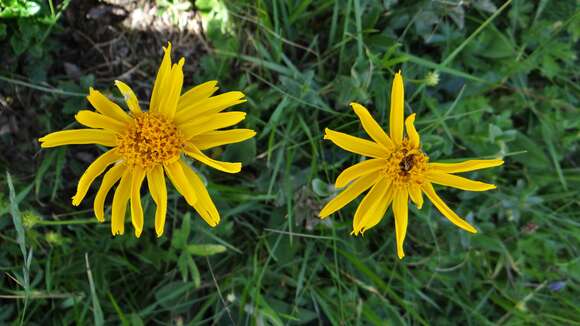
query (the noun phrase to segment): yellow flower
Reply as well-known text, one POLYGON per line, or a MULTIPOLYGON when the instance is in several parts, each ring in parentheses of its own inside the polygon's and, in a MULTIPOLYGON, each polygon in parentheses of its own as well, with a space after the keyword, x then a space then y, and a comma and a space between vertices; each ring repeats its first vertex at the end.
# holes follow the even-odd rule
POLYGON ((338 146, 348 151, 371 158, 348 168, 339 175, 335 183, 336 188, 346 188, 324 206, 319 215, 323 219, 343 207, 365 191, 370 189, 357 208, 353 221, 353 234, 358 235, 378 224, 391 204, 394 212, 397 249, 399 259, 404 257, 403 245, 408 223, 408 198, 420 209, 423 204, 423 193, 427 196, 439 211, 455 225, 469 232, 476 233, 476 229, 451 210, 434 190, 433 184, 443 185, 469 191, 483 191, 494 189, 494 185, 467 179, 454 174, 498 166, 503 164, 503 160, 470 160, 458 163, 430 163, 427 155, 421 151, 420 136, 414 126, 415 114, 410 115, 404 123, 404 88, 402 76, 400 72, 395 75, 391 93, 390 124, 390 132, 388 136, 362 105, 355 103, 351 104, 363 127, 373 141, 326 129, 324 139, 330 140, 338 146), (402 132, 406 126, 406 138, 402 132))
POLYGON ((182 94, 184 58, 173 65, 171 61, 171 42, 167 47, 153 87, 148 111, 142 111, 137 98, 131 88, 121 81, 115 81, 129 109, 128 113, 99 92, 91 88, 87 99, 97 111, 83 110, 74 116, 79 123, 90 128, 54 132, 39 139, 43 148, 75 144, 97 144, 112 148, 100 156, 89 166, 79 180, 76 193, 71 202, 76 206, 80 204, 94 180, 107 170, 94 200, 95 217, 101 222, 105 220, 104 203, 108 193, 116 183, 112 205, 111 227, 113 235, 123 234, 127 204, 130 200, 131 217, 135 235, 139 237, 143 229, 143 211, 141 203, 141 187, 145 177, 153 200, 156 204, 155 227, 157 236, 162 236, 167 212, 167 192, 165 173, 177 190, 210 226, 215 227, 220 221, 220 216, 200 177, 183 158, 184 154, 211 167, 227 173, 238 173, 242 164, 217 161, 204 154, 203 150, 226 144, 240 142, 255 136, 255 131, 247 129, 217 130, 237 124, 245 118, 245 112, 221 112, 229 107, 245 102, 243 92, 229 92, 215 96, 217 81, 210 81, 197 86, 182 94))

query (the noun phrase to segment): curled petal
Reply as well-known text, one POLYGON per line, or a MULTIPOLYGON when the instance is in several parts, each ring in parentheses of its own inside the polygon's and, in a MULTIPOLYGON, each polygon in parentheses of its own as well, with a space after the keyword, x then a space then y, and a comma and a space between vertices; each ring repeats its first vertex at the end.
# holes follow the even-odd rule
POLYGON ((393 150, 394 146, 392 141, 376 121, 370 114, 366 108, 361 105, 357 103, 350 103, 368 135, 376 142, 386 147, 389 151, 393 150))
POLYGON ((383 158, 388 157, 389 151, 384 147, 374 142, 356 137, 343 133, 339 132, 326 128, 324 138, 330 140, 338 146, 348 151, 361 155, 371 157, 379 158, 383 158))
POLYGON ((363 233, 372 228, 380 222, 384 216, 393 199, 393 191, 394 187, 389 186, 383 197, 379 199, 377 203, 362 219, 360 223, 361 228, 359 232, 363 233))
POLYGON ((185 124, 179 125, 179 127, 182 132, 185 139, 190 139, 196 135, 200 135, 213 130, 229 127, 238 123, 244 120, 246 116, 245 112, 234 111, 234 112, 219 113, 202 118, 185 124))
POLYGON ((86 129, 78 129, 74 130, 64 130, 51 133, 39 139, 42 148, 58 147, 59 146, 75 144, 97 144, 109 147, 113 147, 117 145, 117 138, 114 132, 104 130, 86 129))
POLYGON ((99 113, 93 111, 87 110, 81 110, 75 115, 75 119, 81 124, 90 128, 100 129, 104 129, 118 133, 123 132, 128 126, 124 123, 99 113))
POLYGON ((245 102, 247 101, 242 98, 245 97, 244 93, 237 91, 233 91, 200 100, 196 102, 190 103, 180 109, 175 116, 175 121, 178 125, 186 123, 197 117, 204 116, 209 116, 213 114, 218 113, 232 106, 245 102))
POLYGON ((121 157, 115 149, 113 149, 103 154, 90 164, 83 174, 79 180, 76 193, 73 197, 72 202, 73 206, 78 206, 82 200, 85 196, 90 186, 95 179, 104 172, 107 167, 120 159, 121 157))
POLYGON ((433 188, 432 184, 428 182, 422 184, 422 189, 423 191, 431 201, 444 216, 457 226, 469 232, 473 233, 477 233, 477 230, 471 225, 467 222, 461 218, 447 206, 443 200, 439 197, 433 188))
POLYGON ((157 206, 155 216, 155 228, 157 236, 159 237, 163 234, 166 217, 167 209, 167 191, 163 169, 161 166, 156 166, 147 172, 147 177, 148 185, 152 197, 157 206))
POLYGON ((452 187, 463 190, 470 191, 485 191, 497 188, 495 185, 472 180, 462 177, 451 174, 435 171, 437 170, 431 170, 426 174, 426 178, 433 183, 452 187))
POLYGON ((181 160, 179 161, 186 176, 195 190, 198 198, 198 200, 193 207, 200 215, 211 227, 215 227, 220 221, 220 217, 219 213, 208 192, 203 182, 196 172, 192 170, 190 166, 181 160))
POLYGON ((407 190, 412 201, 414 202, 418 209, 421 209, 423 205, 423 198, 420 184, 412 183, 408 185, 407 190))
POLYGON ((388 160, 380 159, 370 159, 356 164, 346 169, 340 173, 336 180, 335 185, 338 188, 342 188, 349 184, 352 181, 360 177, 377 171, 386 166, 388 160))
POLYGON ((124 234, 124 223, 127 206, 131 193, 132 175, 130 171, 126 170, 123 175, 119 184, 115 191, 113 199, 112 209, 111 228, 113 235, 120 235, 124 234))
POLYGON ((455 163, 429 163, 429 168, 435 170, 448 173, 457 173, 466 172, 483 169, 494 167, 502 165, 505 161, 498 159, 493 159, 491 160, 469 160, 461 162, 455 163))
POLYGON ((135 94, 132 89, 128 85, 121 81, 117 80, 115 80, 115 84, 121 93, 124 98, 125 101, 130 110, 133 114, 140 113, 141 109, 137 98, 135 94))
POLYGON ((106 172, 103 178, 103 180, 95 197, 94 202, 94 209, 95 215, 98 221, 102 223, 105 219, 104 212, 104 204, 106 197, 110 190, 118 181, 126 170, 126 166, 120 164, 113 167, 106 172))
POLYGON ((87 99, 96 110, 102 114, 118 121, 126 123, 130 123, 132 120, 128 114, 118 105, 109 99, 100 92, 95 90, 91 87, 89 90, 89 94, 87 97, 87 99))
POLYGON ((403 133, 404 107, 404 85, 402 76, 400 72, 395 74, 392 86, 391 94, 390 117, 390 133, 391 139, 395 145, 401 145, 403 137, 403 133))
POLYGON ((208 98, 215 93, 218 89, 217 85, 218 81, 212 80, 196 86, 192 88, 180 96, 177 111, 180 111, 192 105, 208 98))
POLYGON ((210 149, 211 148, 227 144, 235 143, 244 141, 255 136, 256 132, 252 130, 248 129, 233 129, 231 130, 216 130, 207 132, 203 134, 197 135, 190 139, 191 143, 200 150, 210 149))
POLYGON ((405 187, 401 187, 394 190, 393 205, 393 209, 395 221, 396 236, 397 248, 397 253, 400 260, 405 256, 403 246, 406 235, 407 228, 408 222, 408 195, 407 191, 405 187))
POLYGON ((331 200, 324 206, 319 214, 319 218, 324 218, 328 216, 336 211, 340 209, 353 200, 376 183, 377 179, 375 175, 367 175, 356 180, 342 191, 335 197, 331 200))
POLYGON ((414 113, 407 117, 407 118, 405 123, 408 137, 409 137, 409 141, 411 146, 418 149, 420 146, 420 136, 416 130, 414 124, 416 114, 414 113))
POLYGON ((189 205, 192 206, 196 203, 197 199, 196 195, 195 190, 191 185, 186 176, 178 160, 177 162, 168 163, 164 165, 166 173, 173 184, 180 194, 181 193, 183 195, 189 205))
POLYGON ((375 209, 382 203, 380 201, 388 190, 391 184, 391 180, 382 176, 366 195, 358 206, 353 219, 353 232, 356 236, 363 229, 369 229, 365 223, 365 220, 371 220, 382 217, 386 208, 379 210, 375 209), (380 217, 375 215, 381 213, 382 210, 382 213, 380 217), (372 217, 367 215, 373 215, 372 217))
POLYGON ((184 58, 181 58, 177 64, 173 65, 169 75, 166 78, 164 87, 166 88, 162 91, 165 93, 160 94, 161 100, 160 107, 158 111, 168 119, 173 121, 177 108, 177 104, 179 100, 183 84, 184 77, 182 68, 185 62, 184 58))
POLYGON ((140 191, 145 175, 145 170, 139 167, 135 167, 132 175, 131 186, 131 193, 130 197, 131 205, 131 212, 132 222, 134 229, 135 235, 138 239, 142 232, 144 223, 143 216, 143 208, 142 208, 140 191))
POLYGON ((237 173, 241 171, 242 164, 238 162, 233 163, 229 162, 225 162, 219 161, 212 159, 206 155, 194 146, 190 146, 185 148, 185 153, 195 159, 209 166, 221 171, 228 173, 237 173))
POLYGON ((152 92, 151 96, 150 105, 150 112, 159 112, 160 108, 161 100, 164 93, 165 95, 167 90, 166 81, 171 71, 172 64, 171 61, 171 48, 172 46, 170 42, 168 42, 168 46, 164 48, 164 56, 161 64, 158 71, 152 92))

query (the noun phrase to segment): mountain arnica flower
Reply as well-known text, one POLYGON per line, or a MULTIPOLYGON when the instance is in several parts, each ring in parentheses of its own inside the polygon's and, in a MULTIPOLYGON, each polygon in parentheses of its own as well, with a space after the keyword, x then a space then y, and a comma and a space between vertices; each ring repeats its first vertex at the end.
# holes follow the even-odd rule
POLYGON ((457 163, 430 163, 428 157, 421 149, 420 136, 414 126, 415 114, 409 115, 404 123, 404 88, 402 76, 400 72, 395 75, 392 87, 391 98, 389 134, 385 133, 378 123, 373 119, 366 108, 356 103, 351 104, 363 127, 372 140, 363 139, 326 128, 324 137, 343 149, 370 158, 346 169, 338 176, 335 184, 336 188, 346 188, 324 206, 319 215, 324 218, 340 209, 370 188, 357 208, 353 220, 353 234, 358 235, 375 226, 380 222, 389 206, 393 207, 395 224, 397 252, 400 259, 405 256, 403 246, 408 223, 408 205, 409 199, 421 210, 424 193, 440 212, 455 225, 471 233, 477 233, 476 229, 450 209, 434 190, 433 184, 448 186, 469 191, 484 191, 495 189, 494 185, 468 179, 455 174, 503 165, 503 160, 498 159, 486 160, 470 160, 457 163), (406 127, 406 136, 403 135, 406 127))
POLYGON ((141 188, 146 179, 151 196, 156 205, 155 228, 158 237, 163 234, 167 210, 167 198, 166 175, 177 190, 210 226, 215 227, 220 221, 220 216, 200 176, 191 167, 185 157, 189 157, 218 170, 229 173, 241 172, 241 163, 220 162, 209 157, 201 151, 218 146, 243 141, 255 136, 255 131, 247 129, 219 130, 236 124, 244 120, 246 112, 221 112, 230 107, 245 102, 243 93, 238 91, 212 96, 217 90, 217 81, 210 81, 197 86, 182 94, 184 57, 172 65, 171 58, 171 42, 164 50, 164 56, 153 87, 148 111, 143 111, 136 96, 130 87, 121 81, 114 81, 128 106, 128 112, 99 92, 91 88, 87 99, 96 110, 82 110, 75 115, 77 122, 89 128, 54 132, 39 139, 42 148, 46 148, 74 144, 96 144, 111 148, 89 165, 79 181, 76 193, 72 199, 72 204, 76 206, 80 204, 95 179, 105 173, 94 200, 94 211, 97 219, 102 223, 105 219, 104 202, 111 189, 117 184, 112 201, 111 218, 111 228, 113 235, 123 235, 127 205, 130 201, 130 213, 135 234, 138 238, 143 231, 144 216, 141 200, 141 188))

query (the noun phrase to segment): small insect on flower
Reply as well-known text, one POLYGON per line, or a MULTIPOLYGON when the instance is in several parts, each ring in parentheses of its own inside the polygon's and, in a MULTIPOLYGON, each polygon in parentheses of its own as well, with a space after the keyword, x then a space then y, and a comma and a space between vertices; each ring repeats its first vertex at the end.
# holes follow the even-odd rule
POLYGON ((107 195, 116 183, 112 205, 111 228, 113 235, 123 234, 127 205, 130 201, 132 223, 136 237, 142 234, 144 220, 141 202, 141 188, 145 178, 152 198, 156 205, 155 228, 158 237, 163 234, 167 210, 167 190, 165 176, 166 174, 176 189, 210 226, 215 227, 220 221, 220 216, 201 178, 190 166, 184 155, 223 172, 236 173, 241 170, 241 163, 220 162, 209 157, 201 151, 217 146, 244 141, 257 134, 251 129, 218 130, 237 124, 246 118, 244 112, 221 112, 230 107, 245 102, 243 93, 236 91, 212 96, 217 90, 217 81, 210 81, 194 87, 182 95, 184 57, 172 65, 171 59, 171 42, 164 50, 164 56, 153 87, 148 111, 143 111, 136 96, 130 87, 121 81, 114 81, 129 108, 128 112, 99 92, 91 88, 87 99, 97 111, 82 110, 74 116, 80 124, 90 128, 54 132, 39 139, 42 148, 46 148, 74 144, 97 144, 112 148, 100 156, 89 166, 79 180, 76 193, 71 202, 76 206, 80 204, 94 180, 107 170, 94 200, 95 217, 101 222, 105 221, 104 204, 107 195))
POLYGON ((365 108, 358 103, 350 103, 363 127, 372 140, 368 140, 331 130, 327 128, 324 137, 347 151, 371 158, 346 169, 337 178, 335 184, 336 188, 346 188, 322 208, 319 217, 324 218, 340 209, 366 191, 370 189, 356 209, 353 221, 353 234, 358 235, 375 226, 380 222, 388 208, 392 204, 394 216, 398 258, 405 256, 403 247, 408 221, 408 198, 421 210, 424 193, 440 212, 454 224, 467 231, 477 233, 476 229, 450 209, 434 190, 433 183, 469 191, 484 191, 496 188, 494 185, 467 179, 454 174, 503 165, 503 160, 470 160, 458 163, 430 163, 427 155, 421 151, 420 136, 414 126, 415 114, 410 115, 404 123, 404 88, 402 76, 400 72, 395 75, 391 92, 390 131, 388 136, 365 108), (406 126, 406 137, 403 135, 406 126))

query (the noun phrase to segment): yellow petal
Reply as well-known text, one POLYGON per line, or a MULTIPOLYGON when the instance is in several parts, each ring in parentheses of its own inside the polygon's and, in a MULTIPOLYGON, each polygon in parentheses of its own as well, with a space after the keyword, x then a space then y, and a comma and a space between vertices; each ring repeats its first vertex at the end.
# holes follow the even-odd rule
POLYGON ((162 97, 159 112, 162 114, 169 120, 173 120, 177 109, 177 104, 179 100, 183 84, 183 72, 182 68, 185 62, 184 58, 181 58, 177 64, 173 65, 170 74, 166 79, 167 85, 165 86, 164 93, 159 95, 162 97))
POLYGON ((404 85, 402 76, 400 72, 395 74, 392 86, 391 95, 390 118, 390 133, 391 139, 395 145, 401 145, 403 137, 404 105, 404 85))
POLYGON ((87 99, 96 110, 102 114, 111 118, 119 121, 125 123, 130 123, 132 120, 128 114, 118 105, 109 99, 100 92, 95 90, 91 87, 87 99))
POLYGON ((90 128, 100 129, 104 129, 119 133, 127 129, 127 125, 124 123, 112 118, 96 112, 88 110, 81 110, 75 115, 75 119, 81 124, 90 128))
POLYGON ((374 142, 356 137, 343 133, 334 131, 330 129, 326 128, 324 138, 330 140, 335 144, 345 150, 361 155, 371 157, 379 158, 383 158, 388 157, 389 153, 386 148, 374 142))
POLYGON ((390 151, 392 151, 394 147, 393 143, 389 137, 371 115, 366 108, 361 105, 357 103, 351 103, 351 104, 363 127, 369 136, 376 142, 384 146, 390 151))
POLYGON ((140 191, 145 175, 145 170, 140 167, 135 167, 132 175, 131 186, 131 212, 132 222, 134 229, 135 235, 138 239, 142 232, 144 223, 143 216, 143 210, 141 202, 141 195, 140 191))
POLYGON ((178 160, 177 162, 168 163, 164 165, 167 174, 170 180, 175 187, 184 197, 186 201, 190 206, 194 206, 197 200, 195 189, 191 185, 186 176, 178 160))
POLYGON ((422 189, 423 191, 440 212, 454 224, 459 227, 469 232, 473 233, 477 233, 477 230, 467 222, 461 218, 447 206, 443 200, 439 197, 433 188, 432 184, 428 182, 422 184, 422 189))
POLYGON ((244 120, 246 116, 246 112, 241 112, 233 111, 235 112, 230 112, 214 114, 206 117, 200 118, 194 121, 184 124, 178 126, 182 132, 185 139, 190 139, 194 136, 204 134, 204 133, 218 129, 225 128, 236 124, 244 120))
POLYGON ((370 159, 356 164, 346 169, 340 173, 336 180, 335 185, 336 188, 342 188, 352 181, 360 177, 377 171, 387 166, 387 160, 383 159, 370 159))
POLYGON ((142 112, 137 98, 131 87, 124 83, 124 82, 117 80, 115 80, 115 84, 124 98, 125 101, 130 110, 134 114, 142 112))
MULTIPOLYGON (((368 229, 365 223, 364 225, 365 220, 371 220, 377 216, 370 217, 369 215, 380 214, 381 212, 375 208, 381 204, 380 201, 390 186, 391 180, 382 176, 378 181, 365 196, 357 208, 353 220, 353 232, 356 236, 363 228, 368 229)), ((381 216, 385 214, 383 209, 381 216)))
POLYGON ((423 198, 420 185, 415 183, 411 183, 407 186, 407 190, 412 201, 414 202, 418 209, 421 209, 423 205, 423 198))
POLYGON ((190 182, 195 191, 198 198, 197 202, 193 206, 194 208, 200 215, 211 227, 215 227, 220 221, 220 217, 219 213, 208 192, 203 182, 196 172, 192 170, 190 166, 181 160, 179 160, 183 170, 187 178, 190 182))
POLYGON ((236 91, 230 92, 207 98, 189 104, 181 109, 175 116, 175 123, 179 125, 190 121, 196 117, 202 116, 206 116, 218 113, 232 106, 246 102, 246 100, 241 99, 245 96, 242 92, 236 91))
POLYGON ((120 235, 124 234, 124 221, 126 212, 127 204, 131 194, 131 184, 132 176, 130 170, 126 170, 123 175, 119 184, 115 191, 113 201, 112 208, 111 229, 113 235, 120 235))
POLYGON ((429 169, 436 170, 448 173, 456 173, 465 172, 483 169, 502 165, 505 161, 497 159, 493 159, 491 160, 469 160, 461 162, 455 163, 429 163, 429 169))
POLYGON ((407 191, 405 187, 402 187, 394 189, 393 204, 393 208, 395 223, 396 235, 397 249, 397 253, 400 260, 405 256, 403 246, 406 235, 407 228, 408 222, 408 195, 407 191))
POLYGON ((219 89, 216 86, 218 82, 214 80, 213 81, 209 81, 194 87, 189 90, 182 95, 180 97, 178 104, 177 111, 182 110, 193 104, 206 99, 215 93, 219 89))
POLYGON ((210 131, 203 134, 197 135, 190 139, 191 143, 200 150, 204 150, 223 145, 228 144, 241 142, 253 137, 256 135, 255 131, 248 129, 234 129, 230 130, 220 130, 210 131))
POLYGON ((121 164, 120 164, 113 167, 106 172, 94 200, 94 209, 95 215, 99 222, 104 222, 105 218, 104 213, 104 203, 107 195, 110 190, 114 185, 121 177, 126 170, 126 166, 121 164))
POLYGON ((151 97, 149 110, 152 112, 158 112, 160 109, 161 100, 166 88, 165 85, 165 81, 170 73, 172 65, 171 60, 171 44, 169 41, 167 47, 164 47, 164 56, 158 71, 152 92, 151 97))
POLYGON ((228 173, 237 173, 241 171, 242 164, 238 162, 235 163, 218 161, 212 159, 206 155, 194 146, 187 146, 184 150, 185 153, 195 159, 209 166, 221 171, 228 173))
POLYGON ((113 147, 117 145, 116 133, 110 131, 90 129, 77 129, 75 130, 68 130, 53 132, 39 139, 42 148, 47 148, 60 146, 74 144, 98 144, 109 147, 113 147))
POLYGON ((120 159, 121 157, 115 149, 113 149, 108 151, 100 156, 92 163, 89 166, 85 171, 79 180, 76 193, 72 199, 72 204, 77 207, 85 196, 90 186, 95 179, 104 172, 107 167, 120 159))
POLYGON ((485 191, 497 188, 494 185, 472 180, 462 177, 451 174, 446 173, 435 170, 431 170, 426 173, 425 176, 427 179, 433 183, 452 187, 463 190, 470 191, 485 191))
POLYGON ((380 222, 384 216, 386 211, 391 203, 393 198, 393 191, 394 187, 390 186, 389 187, 383 196, 383 197, 379 199, 377 205, 364 216, 360 223, 361 227, 360 232, 364 234, 367 230, 372 228, 380 222))
POLYGON ((414 124, 416 114, 414 113, 407 117, 407 118, 405 123, 406 127, 407 134, 409 138, 409 142, 412 147, 415 148, 419 148, 420 146, 420 136, 416 130, 414 124))
POLYGON ((322 209, 319 214, 319 218, 324 218, 328 216, 336 211, 340 209, 353 200, 376 183, 377 179, 376 175, 372 174, 360 178, 356 180, 342 191, 335 197, 326 204, 322 209))
POLYGON ((148 185, 152 197, 157 206, 155 216, 155 228, 157 236, 159 237, 163 234, 166 217, 167 209, 167 191, 163 169, 161 166, 156 166, 147 172, 147 177, 148 185))

